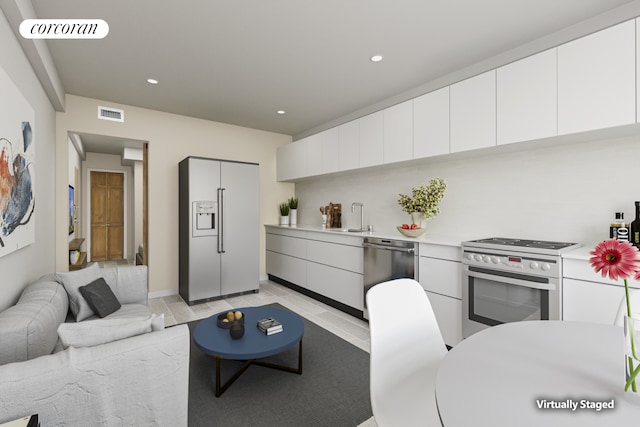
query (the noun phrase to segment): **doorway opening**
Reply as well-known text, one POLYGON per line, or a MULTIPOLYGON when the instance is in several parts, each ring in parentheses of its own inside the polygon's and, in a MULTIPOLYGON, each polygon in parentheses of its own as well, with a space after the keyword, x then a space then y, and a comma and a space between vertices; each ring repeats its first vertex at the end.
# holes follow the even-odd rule
POLYGON ((106 136, 75 132, 69 132, 69 170, 81 170, 74 180, 78 200, 75 233, 70 236, 70 240, 85 242, 82 250, 86 251, 88 262, 111 262, 131 264, 148 264, 147 197, 147 142, 106 136))

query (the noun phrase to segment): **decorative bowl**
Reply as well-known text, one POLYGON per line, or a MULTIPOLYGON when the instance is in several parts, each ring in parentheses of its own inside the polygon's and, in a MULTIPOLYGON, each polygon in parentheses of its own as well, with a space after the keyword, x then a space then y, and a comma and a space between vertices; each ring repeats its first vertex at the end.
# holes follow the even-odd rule
POLYGON ((239 324, 245 325, 244 324, 245 317, 243 316, 238 320, 224 322, 224 319, 227 319, 227 313, 230 311, 235 313, 235 311, 231 310, 228 311, 223 313, 222 313, 217 316, 217 326, 222 328, 225 329, 230 329, 232 325, 239 324))
POLYGON ((426 228, 406 229, 402 228, 401 226, 397 226, 398 231, 405 236, 415 238, 419 237, 426 232, 426 228))

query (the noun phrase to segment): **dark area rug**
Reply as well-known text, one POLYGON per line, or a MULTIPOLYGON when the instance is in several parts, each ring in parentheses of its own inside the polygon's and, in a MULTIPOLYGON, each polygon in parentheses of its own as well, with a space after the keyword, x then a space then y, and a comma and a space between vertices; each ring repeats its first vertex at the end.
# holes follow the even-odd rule
MULTIPOLYGON (((202 353, 191 340, 189 399, 189 426, 219 426, 223 427, 250 426, 278 427, 295 426, 354 427, 372 417, 369 392, 369 354, 326 330, 303 318, 305 329, 303 341, 303 374, 299 375, 254 365, 249 367, 219 398, 215 398, 214 389, 215 362, 213 358, 202 353)), ((280 354, 265 360, 297 367, 298 345, 280 354)), ((242 363, 224 360, 221 366, 223 384, 242 363)), ((191 333, 199 321, 188 323, 191 333)), ((274 303, 275 307, 286 308, 274 303)))

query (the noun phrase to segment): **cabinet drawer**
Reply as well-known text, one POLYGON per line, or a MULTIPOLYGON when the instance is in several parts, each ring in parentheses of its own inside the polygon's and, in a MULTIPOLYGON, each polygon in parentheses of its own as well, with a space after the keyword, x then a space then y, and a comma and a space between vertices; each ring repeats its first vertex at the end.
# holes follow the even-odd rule
POLYGON ((307 251, 307 241, 303 239, 272 234, 266 234, 265 245, 266 243, 266 250, 280 253, 282 254, 294 256, 300 258, 305 258, 307 251))
MULTIPOLYGON (((563 260, 563 277, 568 278, 608 284, 623 287, 625 282, 621 279, 617 281, 611 280, 602 276, 601 273, 596 273, 588 261, 572 259, 564 259, 563 260)), ((640 282, 630 279, 628 281, 629 286, 635 288, 640 288, 640 282)))
POLYGON ((307 263, 305 260, 266 250, 266 267, 267 273, 278 277, 305 288, 307 284, 307 263))
POLYGON ((461 246, 453 246, 432 244, 420 243, 419 246, 419 253, 421 257, 428 257, 448 260, 455 261, 461 261, 461 246))
POLYGON ((363 273, 363 248, 317 241, 309 239, 307 247, 307 259, 310 261, 327 265, 361 274, 363 273))
POLYGON ((307 238, 307 232, 305 231, 287 227, 271 226, 265 226, 266 234, 271 234, 288 236, 300 238, 307 238))
POLYGON ((311 262, 307 262, 307 288, 312 291, 362 311, 364 304, 364 296, 363 275, 328 266, 311 262))
POLYGON ((624 289, 619 286, 569 279, 563 279, 563 320, 574 321, 581 321, 594 322, 604 324, 613 324, 620 303, 625 296, 624 289))
POLYGON ((459 262, 423 257, 419 258, 419 282, 426 291, 434 292, 454 298, 461 299, 461 263, 459 262))
POLYGON ((429 299, 442 335, 445 343, 451 347, 462 341, 461 325, 462 317, 462 304, 460 300, 429 292, 426 292, 429 299))

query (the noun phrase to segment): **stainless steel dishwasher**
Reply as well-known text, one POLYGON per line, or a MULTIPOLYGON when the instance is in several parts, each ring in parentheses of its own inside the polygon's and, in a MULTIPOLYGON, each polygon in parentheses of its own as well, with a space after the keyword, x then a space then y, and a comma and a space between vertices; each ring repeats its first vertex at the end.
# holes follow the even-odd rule
POLYGON ((407 241, 366 237, 363 242, 364 254, 364 318, 368 320, 368 312, 366 304, 366 294, 370 288, 380 283, 391 280, 401 278, 415 278, 415 265, 417 257, 417 243, 407 241))

